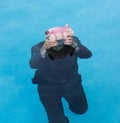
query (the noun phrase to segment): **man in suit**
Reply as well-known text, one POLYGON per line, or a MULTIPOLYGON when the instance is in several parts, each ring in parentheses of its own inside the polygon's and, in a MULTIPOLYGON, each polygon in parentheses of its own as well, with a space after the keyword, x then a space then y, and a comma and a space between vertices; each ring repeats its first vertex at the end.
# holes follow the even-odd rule
POLYGON ((82 80, 81 76, 78 72, 78 64, 77 62, 78 58, 84 59, 86 58, 90 58, 92 55, 91 51, 83 45, 81 43, 79 39, 71 33, 68 33, 68 34, 65 39, 57 40, 50 40, 48 35, 45 40, 45 41, 39 43, 35 45, 31 48, 31 52, 30 67, 37 70, 36 71, 34 77, 31 81, 35 84, 38 84, 38 91, 40 99, 46 111, 49 123, 69 123, 69 119, 68 118, 64 113, 64 111, 61 99, 63 98, 67 101, 69 105, 69 109, 73 112, 77 114, 82 114, 86 112, 88 108, 87 100, 84 91, 82 84, 82 80))

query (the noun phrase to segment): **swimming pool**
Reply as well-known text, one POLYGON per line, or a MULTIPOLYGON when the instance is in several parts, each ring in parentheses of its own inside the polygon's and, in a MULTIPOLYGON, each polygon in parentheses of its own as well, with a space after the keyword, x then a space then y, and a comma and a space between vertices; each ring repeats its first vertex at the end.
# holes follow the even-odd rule
POLYGON ((67 102, 63 99, 65 113, 69 118, 71 123, 120 123, 120 85, 119 87, 120 61, 119 53, 120 47, 120 10, 119 6, 120 2, 119 0, 103 0, 99 1, 91 0, 92 1, 86 0, 82 1, 76 0, 57 1, 53 0, 51 3, 47 0, 43 1, 36 0, 36 1, 21 0, 1 1, 0 2, 1 7, 0 16, 1 14, 0 33, 0 73, 0 122, 3 123, 37 123, 42 121, 42 123, 47 123, 47 117, 45 113, 44 109, 38 97, 37 90, 36 91, 37 86, 31 84, 31 78, 33 77, 34 71, 29 68, 30 50, 31 46, 43 40, 45 36, 44 31, 50 27, 58 26, 59 25, 61 26, 69 23, 74 30, 75 34, 80 38, 81 42, 91 50, 93 54, 93 58, 86 60, 78 59, 79 67, 79 71, 82 75, 83 85, 85 90, 89 105, 89 110, 83 115, 76 115, 69 111, 67 102))

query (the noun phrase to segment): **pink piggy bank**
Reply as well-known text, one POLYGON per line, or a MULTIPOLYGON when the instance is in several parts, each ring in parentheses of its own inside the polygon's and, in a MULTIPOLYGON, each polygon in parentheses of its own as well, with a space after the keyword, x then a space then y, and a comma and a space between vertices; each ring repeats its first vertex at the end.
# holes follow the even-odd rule
POLYGON ((58 40, 65 39, 69 33, 75 34, 74 33, 71 27, 67 24, 66 25, 61 27, 56 27, 48 29, 45 33, 47 37, 48 36, 50 41, 58 40))

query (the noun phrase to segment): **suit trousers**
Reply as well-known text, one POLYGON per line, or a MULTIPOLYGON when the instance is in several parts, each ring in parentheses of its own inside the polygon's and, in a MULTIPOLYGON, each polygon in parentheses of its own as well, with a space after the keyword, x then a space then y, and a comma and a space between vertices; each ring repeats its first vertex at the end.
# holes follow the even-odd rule
POLYGON ((76 77, 70 80, 69 81, 65 80, 61 82, 61 81, 54 85, 55 84, 50 84, 38 85, 38 91, 40 99, 46 111, 48 119, 48 123, 69 123, 69 119, 65 116, 63 107, 61 98, 62 99, 63 98, 68 102, 69 108, 71 111, 77 114, 82 114, 86 112, 88 108, 87 100, 85 95, 84 90, 81 81, 82 80, 78 77, 76 77))

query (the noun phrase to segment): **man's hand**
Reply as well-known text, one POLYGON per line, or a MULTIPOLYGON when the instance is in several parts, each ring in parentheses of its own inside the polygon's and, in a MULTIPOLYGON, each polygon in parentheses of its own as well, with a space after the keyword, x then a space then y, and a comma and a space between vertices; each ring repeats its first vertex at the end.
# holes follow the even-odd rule
POLYGON ((64 43, 66 45, 72 45, 73 43, 73 36, 71 35, 69 35, 65 38, 64 43))
POLYGON ((77 45, 77 44, 73 39, 73 33, 69 33, 64 41, 64 44, 67 45, 72 46, 74 49, 77 45))
POLYGON ((46 40, 43 46, 45 49, 48 49, 54 46, 57 46, 57 41, 55 40, 50 40, 48 35, 47 37, 46 35, 46 40))

